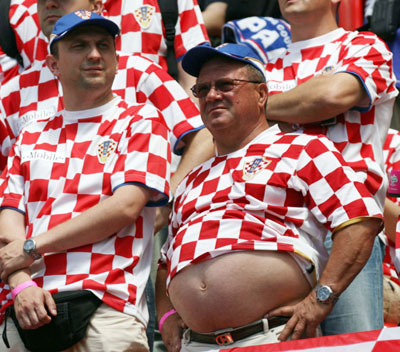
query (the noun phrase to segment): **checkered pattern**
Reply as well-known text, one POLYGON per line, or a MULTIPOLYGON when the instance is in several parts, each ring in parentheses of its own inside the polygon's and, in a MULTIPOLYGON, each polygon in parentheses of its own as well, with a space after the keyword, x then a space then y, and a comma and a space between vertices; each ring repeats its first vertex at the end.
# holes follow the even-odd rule
MULTIPOLYGON (((121 29, 121 35, 117 40, 117 48, 128 53, 140 53, 167 69, 166 55, 167 51, 165 36, 165 27, 161 26, 162 22, 160 10, 157 0, 105 0, 103 15, 118 24, 121 29)), ((204 24, 199 6, 195 0, 177 0, 178 10, 179 15, 175 29, 175 52, 177 59, 181 58, 189 49, 208 40, 208 36, 204 24)))
POLYGON ((324 238, 328 230, 333 230, 350 219, 362 216, 383 216, 378 205, 350 167, 346 166, 342 156, 328 139, 293 133, 287 134, 280 132, 279 127, 271 127, 255 138, 249 146, 227 155, 213 158, 193 170, 181 183, 176 192, 168 239, 163 248, 161 263, 167 263, 169 271, 168 284, 176 273, 192 263, 236 250, 280 250, 298 253, 315 265, 317 279, 323 269, 328 256, 324 247, 324 238), (256 159, 263 159, 264 163, 251 178, 245 179, 244 169, 256 159))
MULTIPOLYGON (((400 168, 400 132, 393 129, 389 129, 385 142, 383 150, 384 155, 385 165, 386 172, 389 178, 390 173, 392 169, 399 170, 400 168)), ((400 275, 400 227, 398 220, 396 231, 396 244, 390 243, 390 247, 387 247, 386 254, 384 260, 384 273, 390 276, 392 280, 400 283, 399 278, 394 269, 396 269, 398 274, 400 275), (394 266, 397 262, 396 268, 394 266)), ((387 196, 395 203, 400 206, 400 198, 387 196)))
MULTIPOLYGON (((167 51, 165 39, 165 28, 161 24, 161 15, 157 0, 104 0, 104 10, 103 15, 118 24, 121 29, 121 35, 117 40, 117 49, 129 53, 138 53, 161 65, 165 69, 167 69, 166 55, 167 51)), ((11 0, 10 13, 10 23, 16 35, 17 45, 23 58, 25 69, 31 66, 34 60, 44 60, 48 52, 48 39, 41 33, 37 12, 37 0, 11 0)), ((181 58, 189 49, 208 40, 208 37, 197 1, 191 0, 178 0, 178 9, 179 15, 176 26, 175 47, 175 52, 177 59, 181 58)), ((2 77, 11 78, 18 72, 17 62, 9 58, 0 51, 0 83, 2 77)))
MULTIPOLYGON (((44 59, 47 53, 47 47, 46 40, 43 42, 44 35, 39 36, 40 28, 37 12, 36 0, 11 0, 9 13, 10 25, 14 31, 17 47, 23 60, 23 64, 25 69, 31 66, 35 58, 44 59), (37 49, 38 45, 40 48, 39 52, 37 49)), ((0 82, 5 82, 15 76, 21 69, 18 64, 17 61, 10 58, 0 49, 0 82)))
MULTIPOLYGON (((31 267, 32 277, 42 287, 53 292, 59 290, 90 289, 107 304, 116 309, 137 316, 146 323, 148 315, 141 299, 149 273, 152 254, 152 237, 155 213, 154 205, 166 204, 169 193, 170 153, 167 128, 155 107, 140 104, 129 106, 118 97, 105 105, 89 110, 59 113, 54 118, 42 120, 23 129, 10 154, 1 193, 0 206, 14 208, 26 214, 27 236, 35 236, 78 215, 112 195, 116 187, 137 183, 152 190, 154 195, 134 225, 124 228, 115 235, 97 243, 55 254, 45 254, 44 259, 31 267), (97 147, 107 141, 117 144, 115 150, 104 160, 100 161, 97 147)), ((1 282, 0 300, 3 306, 12 298, 1 282)))
MULTIPOLYGON (((114 92, 130 103, 147 103, 156 106, 162 113, 166 123, 172 132, 170 136, 170 142, 176 154, 180 154, 182 145, 181 140, 184 135, 204 127, 200 117, 198 109, 179 84, 168 75, 161 67, 138 55, 120 55, 119 68, 113 87, 114 92)), ((1 149, 0 162, 0 168, 5 169, 5 158, 8 154, 12 144, 23 126, 40 118, 52 116, 63 108, 63 102, 59 95, 61 88, 58 82, 43 62, 36 61, 32 67, 3 85, 0 93, 0 145, 1 149)))
POLYGON ((286 54, 274 62, 267 64, 267 78, 270 95, 289 90, 306 81, 315 75, 327 72, 349 72, 357 76, 363 84, 368 94, 369 98, 357 107, 337 117, 337 124, 326 127, 313 125, 300 127, 305 133, 314 134, 323 134, 329 137, 343 154, 345 159, 360 175, 370 191, 382 205, 386 194, 387 183, 383 168, 382 148, 391 119, 394 100, 398 93, 395 87, 395 80, 392 67, 392 55, 388 50, 386 46, 378 37, 371 33, 348 32, 340 28, 323 36, 309 40, 290 44, 286 54))

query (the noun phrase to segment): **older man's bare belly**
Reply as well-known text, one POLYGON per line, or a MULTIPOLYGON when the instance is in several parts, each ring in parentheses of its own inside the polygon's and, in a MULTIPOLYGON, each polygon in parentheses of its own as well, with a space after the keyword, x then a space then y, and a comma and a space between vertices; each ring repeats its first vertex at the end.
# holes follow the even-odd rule
POLYGON ((173 304, 189 328, 198 332, 210 332, 221 329, 241 326, 262 318, 266 313, 275 308, 285 305, 291 305, 300 301, 310 292, 311 288, 300 268, 289 254, 284 252, 262 251, 240 251, 221 256, 189 266, 176 275, 172 280, 169 287, 169 295, 173 304))

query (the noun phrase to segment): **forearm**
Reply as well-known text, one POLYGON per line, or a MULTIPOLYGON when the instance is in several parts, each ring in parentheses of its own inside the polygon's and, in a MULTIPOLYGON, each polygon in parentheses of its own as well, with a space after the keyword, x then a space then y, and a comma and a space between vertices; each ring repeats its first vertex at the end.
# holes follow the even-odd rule
POLYGON ((386 234, 393 243, 395 243, 396 233, 396 226, 400 212, 400 208, 397 204, 386 198, 385 200, 384 213, 385 232, 386 234))
MULTIPOLYGON (((10 209, 5 209, 0 212, 0 248, 4 247, 8 243, 15 240, 26 240, 25 227, 25 222, 24 215, 17 211, 10 209)), ((31 277, 29 267, 24 269, 18 270, 13 273, 8 277, 7 281, 9 285, 11 290, 20 284, 26 281, 30 281, 31 277)))
POLYGON ((46 232, 35 237, 37 250, 39 253, 56 252, 66 251, 65 250, 90 244, 100 241, 116 233, 125 227, 134 223, 150 197, 150 190, 144 187, 131 185, 127 185, 119 188, 115 191, 114 195, 99 203, 78 216, 56 226, 46 232))
POLYGON ((184 89, 187 94, 197 106, 198 104, 198 100, 193 95, 190 89, 196 82, 196 78, 195 77, 190 75, 185 71, 183 70, 181 61, 180 60, 177 64, 179 80, 179 83, 184 89))
POLYGON ((349 226, 337 232, 334 237, 331 253, 327 264, 320 278, 320 284, 329 285, 336 294, 341 294, 348 286, 361 270, 368 260, 372 250, 375 238, 378 233, 382 223, 378 218, 371 218, 349 226))
POLYGON ((221 36, 221 32, 222 28, 225 23, 226 11, 228 5, 224 2, 218 2, 218 1, 208 5, 202 13, 205 26, 209 35, 216 36, 221 36))
POLYGON ((294 88, 286 92, 272 95, 269 96, 267 104, 267 117, 269 120, 280 121, 291 123, 310 123, 323 121, 336 116, 347 111, 357 105, 366 97, 366 93, 360 81, 356 76, 346 73, 339 73, 337 74, 316 76, 294 88))
POLYGON ((156 304, 157 316, 157 320, 160 321, 161 317, 167 312, 174 308, 169 298, 166 293, 167 267, 162 266, 158 269, 156 278, 155 289, 156 304))

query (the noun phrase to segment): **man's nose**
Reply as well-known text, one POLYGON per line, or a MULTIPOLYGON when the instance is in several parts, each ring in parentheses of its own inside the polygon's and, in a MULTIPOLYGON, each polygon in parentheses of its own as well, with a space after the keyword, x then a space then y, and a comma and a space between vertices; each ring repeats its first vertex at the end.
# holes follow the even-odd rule
POLYGON ((89 49, 88 55, 88 59, 93 60, 98 60, 101 56, 101 54, 99 50, 96 45, 91 45, 89 49))
POLYGON ((45 7, 48 8, 58 8, 59 6, 59 0, 44 0, 45 4, 45 7))
POLYGON ((221 97, 221 92, 216 88, 215 84, 212 84, 209 91, 208 92, 206 96, 206 100, 212 100, 217 99, 221 97))

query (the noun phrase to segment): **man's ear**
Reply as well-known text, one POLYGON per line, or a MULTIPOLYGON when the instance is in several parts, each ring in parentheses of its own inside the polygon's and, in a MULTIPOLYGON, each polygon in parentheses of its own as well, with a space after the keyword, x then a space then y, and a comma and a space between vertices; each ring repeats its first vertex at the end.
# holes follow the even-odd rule
POLYGON ((49 54, 46 58, 46 64, 50 70, 53 74, 54 76, 59 77, 60 74, 58 66, 58 62, 56 58, 53 55, 49 54))
POLYGON ((268 88, 266 83, 260 83, 262 84, 258 84, 259 100, 259 104, 260 106, 264 106, 265 105, 268 98, 268 88))
POLYGON ((95 0, 93 3, 91 11, 96 13, 100 15, 102 14, 103 8, 103 1, 101 0, 95 0))

